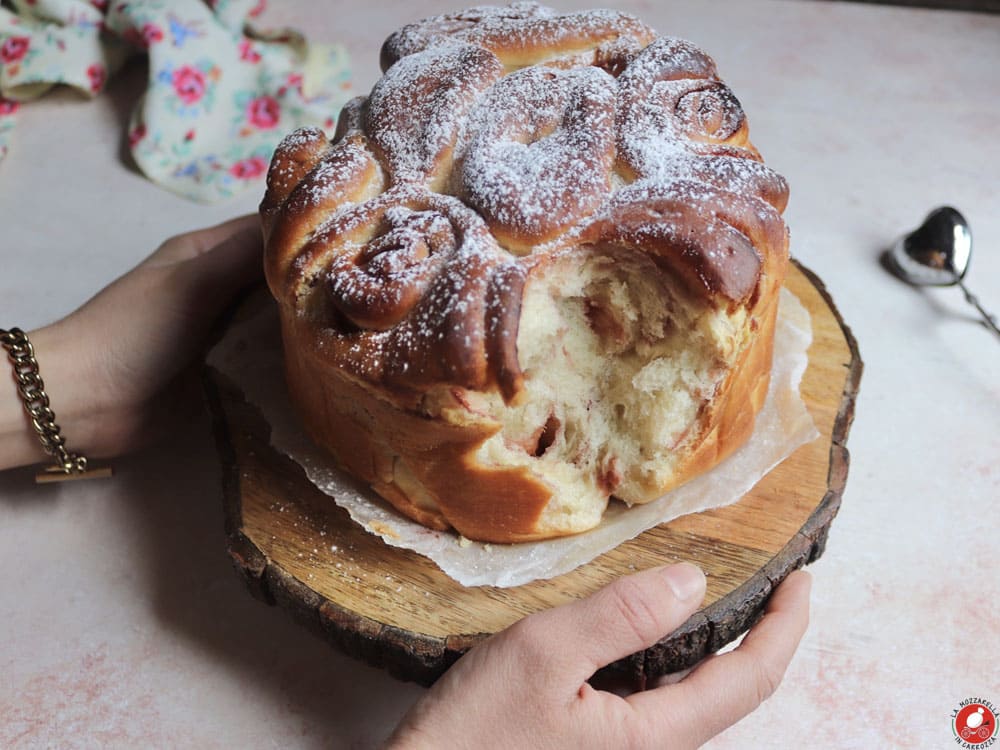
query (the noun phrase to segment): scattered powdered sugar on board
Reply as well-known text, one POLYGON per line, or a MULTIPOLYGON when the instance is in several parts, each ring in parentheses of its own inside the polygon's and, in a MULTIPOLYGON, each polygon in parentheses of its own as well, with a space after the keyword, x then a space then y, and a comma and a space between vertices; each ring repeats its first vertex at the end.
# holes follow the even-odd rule
POLYGON ((283 377, 283 357, 276 311, 270 306, 255 317, 232 327, 208 356, 208 363, 229 377, 243 390, 249 402, 257 405, 272 428, 271 445, 303 466, 310 481, 348 511, 354 521, 371 533, 376 533, 388 544, 410 549, 431 559, 448 575, 465 586, 511 587, 567 573, 648 529, 685 514, 728 505, 742 498, 762 477, 799 447, 819 436, 799 391, 799 383, 808 363, 807 352, 812 339, 810 315, 792 293, 782 290, 774 341, 774 361, 769 392, 751 439, 722 464, 652 503, 627 508, 618 502, 612 503, 598 528, 575 536, 539 542, 506 545, 469 542, 452 533, 432 531, 401 516, 369 490, 334 466, 326 454, 309 440, 294 415, 283 377))

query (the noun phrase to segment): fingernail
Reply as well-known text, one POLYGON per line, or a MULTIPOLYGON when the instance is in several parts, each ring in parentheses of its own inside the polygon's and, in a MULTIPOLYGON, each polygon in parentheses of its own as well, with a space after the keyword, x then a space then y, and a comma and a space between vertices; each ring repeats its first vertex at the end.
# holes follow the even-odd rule
POLYGON ((685 601, 697 597, 701 597, 704 593, 706 581, 705 576, 701 569, 691 563, 681 563, 664 568, 664 573, 667 583, 678 600, 685 601))

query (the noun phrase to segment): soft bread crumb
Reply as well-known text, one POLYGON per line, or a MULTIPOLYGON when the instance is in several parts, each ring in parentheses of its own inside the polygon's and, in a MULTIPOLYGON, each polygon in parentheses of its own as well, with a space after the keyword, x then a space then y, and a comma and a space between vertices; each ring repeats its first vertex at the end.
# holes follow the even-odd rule
POLYGON ((495 398, 493 416, 504 424, 502 430, 484 443, 476 457, 485 464, 526 466, 549 484, 554 494, 537 525, 547 533, 563 533, 597 524, 611 495, 631 504, 650 502, 670 485, 677 460, 700 437, 699 414, 727 372, 727 359, 736 350, 732 340, 737 327, 724 312, 690 296, 644 256, 610 252, 593 254, 568 253, 534 275, 525 290, 517 343, 519 360, 525 375, 526 398, 508 407, 495 398))
POLYGON ((433 529, 453 529, 472 540, 509 543, 581 532, 598 524, 610 496, 640 504, 713 467, 749 438, 767 388, 777 295, 788 261, 788 235, 781 218, 788 194, 786 181, 764 165, 752 144, 743 110, 707 55, 684 40, 661 37, 633 17, 613 11, 563 13, 530 4, 426 19, 394 33, 383 48, 383 76, 369 95, 346 107, 332 144, 318 130, 293 135, 277 149, 263 206, 266 278, 280 310, 289 389, 307 432, 343 466, 405 515, 433 529))

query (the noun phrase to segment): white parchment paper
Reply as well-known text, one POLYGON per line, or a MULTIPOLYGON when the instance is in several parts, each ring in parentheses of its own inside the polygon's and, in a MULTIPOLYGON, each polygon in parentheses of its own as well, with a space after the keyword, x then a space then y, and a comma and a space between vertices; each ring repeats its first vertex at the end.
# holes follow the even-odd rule
POLYGON ((299 424, 285 386, 277 310, 270 306, 253 318, 232 326, 209 355, 208 363, 224 373, 243 390, 248 401, 258 407, 272 428, 271 445, 301 465, 310 481, 348 511, 353 520, 389 544, 410 549, 431 559, 448 575, 463 585, 509 587, 565 573, 649 529, 679 516, 732 504, 752 488, 765 474, 800 446, 819 436, 812 419, 799 394, 799 384, 807 364, 807 351, 812 339, 810 315, 793 294, 782 289, 775 336, 774 361, 769 393, 750 440, 721 465, 653 502, 630 507, 613 500, 599 526, 584 534, 541 542, 505 545, 470 542, 451 533, 432 531, 398 514, 372 491, 358 490, 358 485, 334 465, 325 452, 313 444, 299 424))

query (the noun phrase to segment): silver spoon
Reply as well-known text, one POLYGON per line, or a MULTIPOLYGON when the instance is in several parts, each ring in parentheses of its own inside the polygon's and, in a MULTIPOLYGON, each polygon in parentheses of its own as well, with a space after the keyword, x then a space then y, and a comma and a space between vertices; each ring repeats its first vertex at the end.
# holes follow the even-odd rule
POLYGON ((960 212, 951 207, 945 206, 932 211, 919 228, 901 238, 888 253, 887 257, 889 269, 901 279, 915 286, 959 286, 965 295, 965 299, 979 311, 984 324, 1000 336, 995 316, 987 312, 963 282, 971 258, 972 242, 971 232, 967 222, 960 212))

